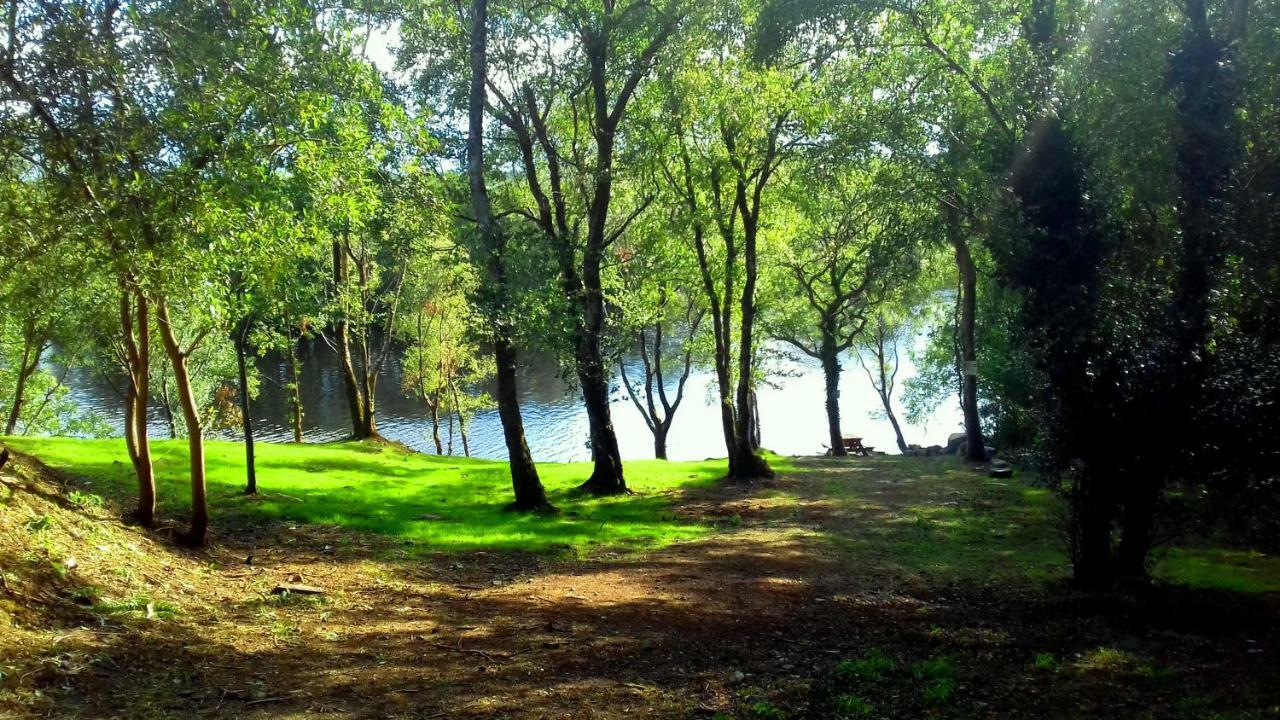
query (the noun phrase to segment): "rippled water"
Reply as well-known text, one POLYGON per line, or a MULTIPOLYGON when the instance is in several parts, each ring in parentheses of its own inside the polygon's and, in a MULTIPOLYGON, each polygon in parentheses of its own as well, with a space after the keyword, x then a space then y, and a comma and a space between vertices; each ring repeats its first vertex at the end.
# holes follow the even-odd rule
MULTIPOLYGON (((773 378, 758 394, 763 446, 784 455, 821 453, 827 439, 822 372, 816 363, 794 359, 773 360, 773 378)), ((522 409, 529 445, 536 461, 573 461, 589 459, 587 418, 575 389, 565 383, 553 361, 527 357, 520 377, 522 409)), ((340 439, 351 432, 337 358, 323 343, 315 343, 303 356, 301 393, 305 411, 304 438, 316 442, 340 439)), ((724 456, 718 409, 714 403, 714 374, 695 370, 688 381, 685 400, 678 410, 668 441, 669 457, 675 461, 724 456)), ((889 452, 897 452, 892 429, 878 413, 881 404, 856 358, 847 358, 841 386, 842 427, 846 435, 862 435, 865 443, 889 452)), ((391 362, 380 380, 377 396, 377 422, 382 435, 427 452, 433 452, 429 416, 422 404, 401 393, 399 369, 391 362)), ((256 437, 270 441, 292 441, 286 385, 288 365, 279 358, 264 358, 258 362, 263 381, 253 405, 256 437)), ((618 380, 614 380, 613 416, 624 459, 652 458, 652 436, 618 380)), ((120 400, 108 384, 81 373, 70 378, 75 399, 119 428, 124 420, 120 400)), ((956 403, 947 403, 922 425, 907 424, 900 407, 898 413, 908 443, 944 444, 947 434, 960 430, 961 416, 956 403)), ((505 459, 506 453, 497 411, 480 412, 472 420, 469 434, 473 456, 505 459)), ((167 436, 167 424, 154 408, 150 419, 153 437, 167 436)), ((898 384, 915 374, 907 353, 903 352, 898 384)), ((213 433, 234 440, 235 434, 213 433)), ((461 442, 455 442, 455 452, 461 454, 461 442)))

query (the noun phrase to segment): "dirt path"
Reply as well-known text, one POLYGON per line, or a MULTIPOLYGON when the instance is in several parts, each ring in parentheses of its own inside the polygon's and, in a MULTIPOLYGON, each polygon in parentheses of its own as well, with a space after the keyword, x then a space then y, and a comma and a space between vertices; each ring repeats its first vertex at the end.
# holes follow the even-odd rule
MULTIPOLYGON (((719 488, 682 497, 677 512, 717 522, 723 531, 710 538, 642 555, 609 554, 573 561, 491 553, 413 557, 388 540, 319 527, 244 528, 209 551, 145 571, 183 607, 171 619, 155 608, 94 626, 69 616, 52 645, 24 644, 26 683, 41 688, 44 700, 25 707, 56 717, 376 718, 871 717, 1206 717, 1215 709, 1245 710, 1243 717, 1280 717, 1275 605, 1213 595, 1162 592, 1153 599, 1075 597, 1055 584, 1016 581, 992 571, 986 579, 916 572, 904 567, 929 547, 894 555, 905 538, 889 537, 885 546, 858 544, 900 521, 925 542, 976 542, 926 534, 912 517, 982 504, 985 492, 975 476, 937 484, 886 481, 869 464, 850 474, 851 465, 812 460, 800 471, 761 488, 719 488), (288 579, 326 588, 319 598, 271 595, 273 586, 288 579), (845 661, 887 656, 878 671, 845 661)), ((979 539, 969 553, 986 552, 979 539)))

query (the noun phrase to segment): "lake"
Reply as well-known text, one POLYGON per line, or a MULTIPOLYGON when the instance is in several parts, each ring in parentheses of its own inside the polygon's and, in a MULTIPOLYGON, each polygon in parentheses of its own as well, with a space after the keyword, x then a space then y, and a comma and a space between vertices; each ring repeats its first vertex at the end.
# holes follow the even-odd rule
MULTIPOLYGON (((783 455, 821 454, 827 442, 822 371, 814 361, 791 357, 775 357, 769 363, 772 379, 758 391, 763 446, 783 455)), ((520 377, 521 402, 528 443, 536 461, 579 461, 590 459, 587 418, 576 390, 564 381, 555 360, 526 354, 520 377)), ((336 355, 322 342, 314 342, 303 352, 301 393, 305 411, 304 438, 311 443, 338 440, 350 434, 350 423, 336 355)), ((691 460, 725 455, 711 369, 693 370, 668 439, 668 453, 671 460, 691 460)), ((882 404, 855 357, 847 357, 841 385, 842 425, 845 434, 862 436, 865 443, 891 453, 898 452, 891 427, 879 412, 882 404)), ((390 362, 378 385, 377 420, 382 435, 422 451, 434 453, 428 413, 422 403, 401 392, 398 363, 390 362)), ((268 357, 257 360, 262 381, 253 405, 256 438, 268 441, 292 440, 287 392, 288 367, 283 359, 268 357)), ((652 435, 615 376, 612 406, 614 422, 624 459, 653 458, 652 435)), ((123 425, 122 403, 110 385, 85 373, 72 373, 69 378, 73 398, 83 407, 96 412, 118 429, 123 425)), ((896 408, 908 444, 944 444, 948 435, 963 428, 958 403, 946 402, 922 424, 908 423, 899 404, 896 408)), ((479 412, 472 420, 469 435, 473 457, 506 458, 497 410, 479 412)), ((169 430, 159 411, 153 408, 150 420, 152 437, 166 437, 169 430)), ((898 394, 915 369, 904 350, 898 377, 898 394)), ((638 358, 628 360, 633 382, 641 375, 638 358)), ((210 437, 239 439, 235 433, 211 432, 210 437)), ((455 453, 461 454, 461 442, 455 442, 455 453)))

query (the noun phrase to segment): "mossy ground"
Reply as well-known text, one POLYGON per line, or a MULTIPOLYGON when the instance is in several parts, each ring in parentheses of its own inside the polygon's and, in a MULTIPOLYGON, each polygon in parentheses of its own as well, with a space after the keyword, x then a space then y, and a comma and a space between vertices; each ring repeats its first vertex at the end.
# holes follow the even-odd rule
MULTIPOLYGON (((212 442, 208 459, 215 531, 209 548, 192 551, 121 521, 133 495, 131 477, 119 442, 18 438, 6 442, 62 471, 20 457, 0 478, 0 716, 316 718, 398 717, 1069 718, 1280 718, 1279 568, 1274 557, 1203 545, 1164 551, 1155 573, 1161 584, 1136 594, 1096 596, 1072 592, 1055 522, 1061 510, 1053 494, 1016 480, 993 480, 945 458, 773 459, 780 478, 748 487, 722 484, 722 463, 629 463, 632 496, 594 500, 571 492, 587 473, 586 466, 540 466, 559 516, 523 516, 502 510, 509 494, 502 463, 430 457, 376 445, 260 446, 261 497, 244 498, 241 446, 212 442), (282 581, 320 585, 319 597, 271 594, 282 581)), ((164 527, 181 527, 186 486, 184 445, 164 442, 155 449, 164 527)))

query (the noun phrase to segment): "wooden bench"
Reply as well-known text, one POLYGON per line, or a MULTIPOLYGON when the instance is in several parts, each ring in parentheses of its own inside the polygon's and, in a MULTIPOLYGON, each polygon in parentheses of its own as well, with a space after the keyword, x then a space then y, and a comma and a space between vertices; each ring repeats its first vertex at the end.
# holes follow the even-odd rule
MULTIPOLYGON (((862 438, 858 437, 845 437, 841 440, 846 453, 854 455, 870 456, 874 450, 874 446, 867 446, 862 443, 862 438)), ((827 454, 832 455, 832 451, 828 449, 827 454)))

